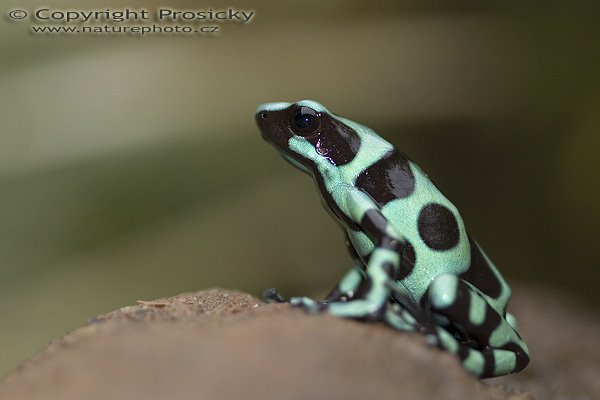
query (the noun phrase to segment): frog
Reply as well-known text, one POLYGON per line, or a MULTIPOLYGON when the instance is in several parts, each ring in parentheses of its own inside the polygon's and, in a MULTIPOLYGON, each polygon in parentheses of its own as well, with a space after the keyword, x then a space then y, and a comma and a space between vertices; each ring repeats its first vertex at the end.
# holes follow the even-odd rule
POLYGON ((475 240, 467 233, 464 222, 457 209, 437 187, 418 165, 370 128, 333 113, 315 100, 304 100, 295 102, 274 102, 262 104, 256 109, 255 119, 263 139, 272 145, 291 165, 312 176, 325 208, 342 228, 347 249, 353 262, 350 269, 324 299, 318 301, 306 296, 297 296, 287 299, 274 288, 265 290, 263 298, 266 303, 287 302, 312 314, 325 312, 335 316, 369 322, 379 322, 399 331, 421 333, 428 343, 456 356, 464 369, 478 378, 489 378, 518 372, 527 366, 530 360, 528 347, 517 331, 517 319, 506 310, 511 290, 497 268, 475 240))

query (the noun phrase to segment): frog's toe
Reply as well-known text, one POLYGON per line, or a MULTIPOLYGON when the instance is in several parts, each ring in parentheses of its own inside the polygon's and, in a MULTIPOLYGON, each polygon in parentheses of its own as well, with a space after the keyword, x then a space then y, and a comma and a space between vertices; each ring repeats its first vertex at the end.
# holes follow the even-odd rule
POLYGON ((319 313, 321 311, 327 306, 322 304, 308 297, 291 297, 290 302, 291 306, 295 307, 299 307, 303 308, 307 312, 313 314, 319 313))
POLYGON ((263 301, 264 302, 268 304, 275 303, 282 303, 288 301, 274 288, 269 288, 264 291, 262 295, 263 301))

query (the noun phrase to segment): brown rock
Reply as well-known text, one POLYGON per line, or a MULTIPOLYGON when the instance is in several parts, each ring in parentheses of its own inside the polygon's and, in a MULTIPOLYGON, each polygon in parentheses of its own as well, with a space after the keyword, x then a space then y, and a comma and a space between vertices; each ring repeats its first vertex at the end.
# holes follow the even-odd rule
POLYGON ((127 307, 97 318, 85 326, 70 333, 27 362, 0 384, 0 399, 87 399, 211 399, 344 399, 533 399, 530 395, 477 381, 462 370, 454 357, 426 345, 420 335, 400 334, 380 324, 365 324, 324 315, 308 315, 285 304, 265 305, 250 295, 215 289, 127 307))

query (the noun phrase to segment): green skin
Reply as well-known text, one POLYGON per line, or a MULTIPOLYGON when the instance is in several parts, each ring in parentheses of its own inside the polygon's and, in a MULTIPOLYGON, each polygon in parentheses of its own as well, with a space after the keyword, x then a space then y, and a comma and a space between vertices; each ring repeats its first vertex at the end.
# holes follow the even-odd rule
MULTIPOLYGON (((345 231, 348 249, 354 261, 354 265, 324 301, 315 301, 306 297, 292 297, 290 303, 311 313, 326 312, 337 316, 368 321, 381 321, 400 331, 415 331, 424 334, 428 342, 458 356, 465 370, 480 378, 504 375, 522 370, 529 361, 528 349, 516 331, 516 320, 505 311, 511 290, 491 261, 468 235, 456 207, 442 194, 417 165, 396 151, 393 146, 369 128, 333 114, 317 102, 306 100, 295 103, 269 103, 258 106, 256 119, 264 139, 271 143, 292 165, 313 176, 321 193, 324 204, 345 231)), ((265 292, 265 301, 285 301, 274 288, 265 292)))

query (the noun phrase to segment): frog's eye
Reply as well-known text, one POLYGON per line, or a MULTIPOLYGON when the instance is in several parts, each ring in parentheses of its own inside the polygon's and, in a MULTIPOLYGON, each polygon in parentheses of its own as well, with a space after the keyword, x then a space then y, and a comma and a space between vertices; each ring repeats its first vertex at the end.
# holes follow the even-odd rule
POLYGON ((302 107, 293 115, 291 123, 292 130, 297 134, 301 136, 308 136, 316 132, 320 127, 320 114, 314 110, 308 107, 302 107))

